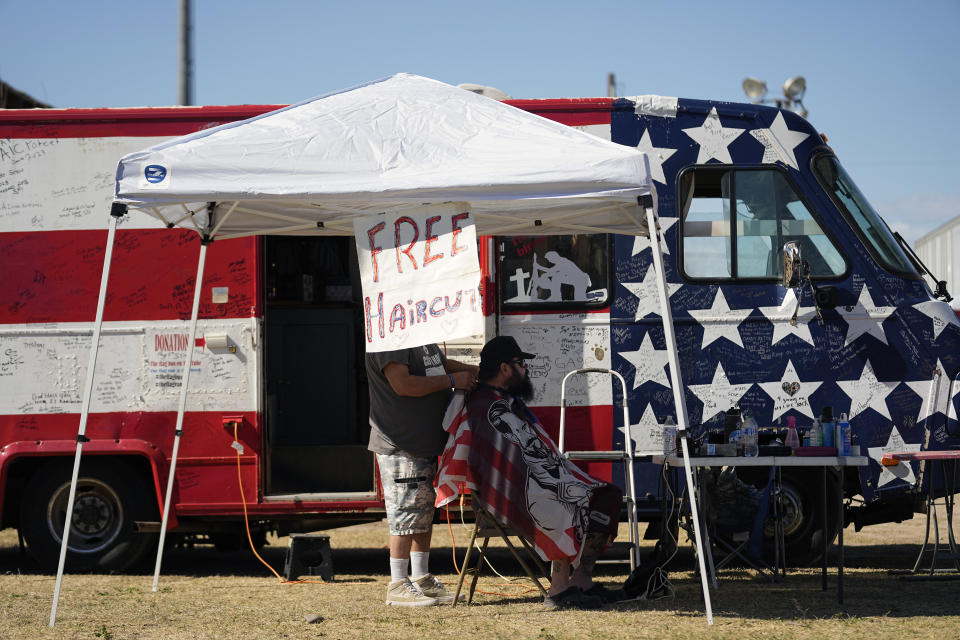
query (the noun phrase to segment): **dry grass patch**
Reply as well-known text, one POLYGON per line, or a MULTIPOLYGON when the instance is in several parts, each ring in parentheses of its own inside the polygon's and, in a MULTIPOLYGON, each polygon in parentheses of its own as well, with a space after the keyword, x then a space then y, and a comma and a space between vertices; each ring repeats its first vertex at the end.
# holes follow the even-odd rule
MULTIPOLYGON (((193 640, 204 638, 457 638, 469 637, 517 639, 616 638, 841 638, 954 638, 960 621, 954 596, 960 582, 906 582, 888 574, 888 569, 911 567, 923 533, 921 518, 906 523, 869 528, 857 534, 847 530, 845 605, 837 605, 835 572, 831 569, 829 591, 821 592, 819 571, 812 569, 792 570, 785 580, 773 585, 745 571, 724 571, 720 589, 713 592, 715 626, 706 627, 700 583, 689 547, 684 547, 670 576, 677 593, 673 598, 653 602, 631 603, 599 612, 545 612, 534 592, 485 573, 475 605, 408 610, 384 606, 387 560, 385 524, 362 525, 330 531, 336 578, 331 584, 281 584, 248 552, 220 554, 207 545, 166 553, 160 591, 153 594, 151 569, 124 575, 68 575, 64 578, 56 628, 47 627, 55 576, 40 573, 32 563, 19 557, 15 531, 0 531, 0 627, 4 638, 164 639, 193 640), (324 620, 311 624, 304 619, 312 614, 324 620)), ((432 567, 448 585, 456 583, 448 528, 444 525, 436 527, 432 567)), ((513 577, 521 574, 501 545, 491 541, 494 565, 513 577)), ((272 539, 262 555, 279 571, 282 566, 287 539, 272 539)), ((600 579, 613 586, 624 578, 625 566, 604 565, 600 579)), ((457 523, 453 532, 459 560, 470 533, 457 523)))

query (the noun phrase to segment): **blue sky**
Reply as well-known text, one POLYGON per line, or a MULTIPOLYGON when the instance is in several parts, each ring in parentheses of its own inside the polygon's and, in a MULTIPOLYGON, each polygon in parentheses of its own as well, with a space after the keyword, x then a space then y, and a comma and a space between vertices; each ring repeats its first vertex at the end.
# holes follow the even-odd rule
MULTIPOLYGON (((439 2, 194 0, 195 104, 288 103, 406 70, 453 84, 471 82, 492 85, 519 99, 606 95, 606 73, 616 73, 618 95, 657 94, 680 97, 746 101, 740 84, 748 74, 766 80, 772 96, 788 76, 804 75, 808 87, 804 99, 812 125, 825 134, 848 170, 886 221, 912 241, 960 213, 960 162, 957 158, 960 136, 955 122, 960 95, 960 0, 889 1, 727 2, 603 2, 533 1, 439 2)), ((179 2, 0 0, 0 77, 13 86, 57 107, 165 106, 177 102, 179 2)))

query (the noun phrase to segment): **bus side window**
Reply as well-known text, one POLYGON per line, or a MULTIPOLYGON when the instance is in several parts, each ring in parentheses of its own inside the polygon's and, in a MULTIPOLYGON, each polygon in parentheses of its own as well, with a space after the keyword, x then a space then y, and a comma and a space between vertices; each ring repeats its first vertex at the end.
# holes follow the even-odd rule
POLYGON ((681 181, 681 189, 684 205, 682 213, 683 268, 688 277, 729 279, 733 274, 729 217, 730 171, 691 171, 684 174, 681 181))
POLYGON ((682 232, 683 236, 683 272, 691 278, 756 280, 761 279, 780 279, 782 270, 780 255, 785 242, 794 241, 799 243, 802 256, 810 264, 812 277, 832 278, 841 276, 847 270, 844 258, 783 174, 775 169, 747 169, 734 171, 729 168, 696 168, 684 174, 681 180, 681 200, 684 204, 682 232), (731 211, 735 213, 735 234, 730 236, 731 211))

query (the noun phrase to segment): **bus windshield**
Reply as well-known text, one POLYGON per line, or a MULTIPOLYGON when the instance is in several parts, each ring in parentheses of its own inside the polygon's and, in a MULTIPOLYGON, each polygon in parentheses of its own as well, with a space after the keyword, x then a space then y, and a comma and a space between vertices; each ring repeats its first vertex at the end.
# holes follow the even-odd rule
POLYGON ((871 253, 883 266, 892 272, 919 277, 913 265, 896 241, 886 224, 872 207, 840 164, 834 155, 824 154, 814 160, 813 167, 815 174, 845 217, 858 231, 862 239, 866 241, 871 253))

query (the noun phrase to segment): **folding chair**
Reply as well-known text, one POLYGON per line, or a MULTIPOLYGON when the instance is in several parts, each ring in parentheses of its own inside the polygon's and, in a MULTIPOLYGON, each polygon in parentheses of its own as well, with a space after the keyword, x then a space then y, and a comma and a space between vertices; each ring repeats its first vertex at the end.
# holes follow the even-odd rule
POLYGON ((762 559, 762 545, 764 526, 769 515, 770 499, 774 483, 774 469, 771 468, 767 484, 759 496, 757 511, 751 523, 727 524, 717 517, 707 522, 713 544, 721 555, 716 561, 710 544, 705 547, 714 588, 718 587, 717 571, 733 562, 738 561, 752 568, 769 581, 776 581, 777 569, 766 564, 762 559))
POLYGON ((511 536, 518 538, 528 554, 532 559, 541 576, 549 580, 549 572, 535 551, 525 539, 516 532, 501 525, 474 499, 471 504, 475 517, 475 525, 463 560, 461 572, 453 602, 454 607, 458 602, 467 573, 471 573, 472 577, 467 600, 467 605, 471 604, 480 572, 486 556, 486 551, 490 537, 499 536, 505 543, 514 557, 540 592, 542 596, 546 598, 547 593, 538 578, 510 540, 511 536), (469 568, 470 557, 477 538, 483 539, 475 567, 469 568))

